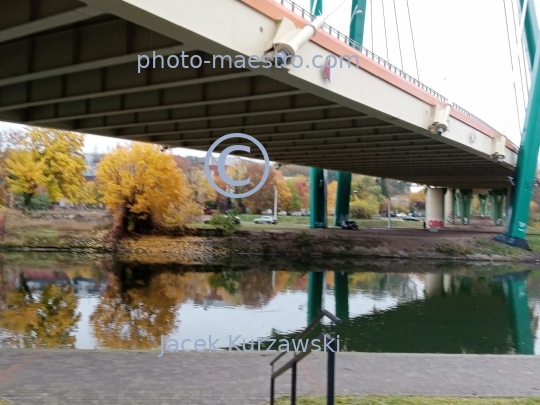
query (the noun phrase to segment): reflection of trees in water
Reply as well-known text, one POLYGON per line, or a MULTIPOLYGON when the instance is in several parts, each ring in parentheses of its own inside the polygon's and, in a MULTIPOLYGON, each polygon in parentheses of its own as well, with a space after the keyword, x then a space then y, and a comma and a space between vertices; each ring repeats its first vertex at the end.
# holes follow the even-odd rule
POLYGON ((238 289, 243 299, 243 304, 252 306, 258 308, 262 307, 267 304, 274 297, 275 293, 272 283, 272 273, 258 270, 251 270, 240 273, 238 283, 238 289))
POLYGON ((8 336, 7 340, 10 345, 27 348, 75 348, 75 337, 71 335, 77 322, 80 318, 80 313, 75 313, 78 301, 71 286, 65 285, 46 284, 41 291, 32 293, 28 287, 25 279, 21 276, 20 288, 7 293, 5 302, 0 311, 0 327, 6 330, 8 336))
POLYGON ((161 273, 152 278, 147 282, 132 279, 133 283, 124 288, 119 279, 111 273, 109 279, 108 287, 101 297, 94 312, 90 318, 90 324, 98 343, 99 347, 122 349, 149 349, 157 347, 161 344, 161 335, 166 336, 177 327, 176 312, 180 304, 185 298, 181 277, 170 273, 161 273))
POLYGON ((362 291, 362 294, 377 299, 385 298, 389 295, 398 299, 399 303, 418 299, 418 281, 415 274, 401 273, 388 273, 366 272, 361 272, 357 273, 349 273, 349 285, 351 291, 357 290, 362 291))
POLYGON ((236 295, 238 290, 237 289, 237 285, 239 278, 239 273, 237 272, 224 271, 224 272, 210 274, 208 278, 208 284, 214 291, 221 287, 230 295, 236 295))

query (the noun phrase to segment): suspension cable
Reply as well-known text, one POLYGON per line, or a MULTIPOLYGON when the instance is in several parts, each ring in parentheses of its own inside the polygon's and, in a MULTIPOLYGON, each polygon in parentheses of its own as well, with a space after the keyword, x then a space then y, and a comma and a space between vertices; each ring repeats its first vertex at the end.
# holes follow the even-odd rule
POLYGON ((410 29, 412 40, 413 50, 418 80, 420 81, 419 71, 418 67, 417 56, 416 52, 414 36, 413 32, 411 19, 408 0, 405 0, 405 4, 406 2, 408 16, 410 29))
POLYGON ((393 0, 394 14, 395 15, 396 27, 398 43, 399 52, 401 64, 401 70, 404 70, 402 54, 400 39, 399 26, 398 22, 397 13, 396 7, 395 0, 393 0))
POLYGON ((386 25, 385 10, 384 4, 384 0, 382 2, 381 0, 382 6, 383 17, 383 21, 385 36, 386 50, 387 58, 388 62, 390 62, 388 46, 388 42, 386 25))
POLYGON ((505 21, 506 25, 507 33, 508 45, 510 60, 510 62, 512 73, 514 92, 515 103, 518 122, 518 127, 519 125, 518 132, 521 134, 522 129, 521 124, 519 109, 519 105, 515 77, 515 71, 514 66, 512 49, 510 37, 510 30, 508 22, 507 10, 506 5, 506 0, 502 0, 504 8, 505 21))
POLYGON ((374 39, 373 20, 373 4, 372 0, 369 0, 370 8, 370 12, 371 38, 371 51, 374 52, 374 39))
POLYGON ((526 95, 525 88, 523 81, 522 69, 521 65, 521 61, 519 53, 519 41, 517 32, 515 12, 513 5, 512 7, 512 12, 514 33, 516 48, 516 55, 518 62, 518 66, 519 70, 518 70, 521 83, 522 94, 523 98, 523 102, 525 110, 527 109, 526 95))

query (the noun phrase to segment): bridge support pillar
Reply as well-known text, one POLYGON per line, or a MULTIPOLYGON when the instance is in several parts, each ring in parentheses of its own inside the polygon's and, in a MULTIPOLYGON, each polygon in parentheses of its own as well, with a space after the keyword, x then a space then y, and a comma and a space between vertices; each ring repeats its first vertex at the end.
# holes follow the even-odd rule
POLYGON ((326 197, 326 183, 324 173, 324 169, 311 167, 310 170, 310 228, 327 228, 326 197))
POLYGON ((490 191, 492 202, 492 207, 491 211, 492 213, 492 217, 494 224, 499 226, 503 225, 503 216, 504 198, 506 193, 506 189, 500 189, 498 190, 492 190, 490 191))
POLYGON ((425 208, 426 212, 426 224, 428 228, 442 228, 444 225, 444 205, 443 188, 435 188, 427 187, 426 200, 425 208))
POLYGON ((470 224, 471 208, 473 196, 473 189, 459 189, 459 197, 461 208, 461 224, 466 225, 470 224))
POLYGON ((313 321, 322 310, 323 302, 323 296, 324 272, 316 272, 310 271, 308 277, 308 325, 313 321))
POLYGON ((459 190, 456 190, 454 194, 455 208, 455 215, 461 217, 462 210, 461 209, 461 202, 459 196, 459 190))
POLYGON ((336 308, 335 309, 337 317, 343 320, 348 319, 349 315, 348 292, 348 273, 344 272, 334 271, 334 282, 335 304, 336 308))
POLYGON ((454 195, 454 191, 455 190, 447 188, 445 193, 444 196, 444 223, 447 224, 453 224, 454 222, 454 208, 455 200, 454 195))
POLYGON ((487 194, 478 194, 478 197, 480 201, 480 206, 481 216, 484 217, 487 215, 487 194))
POLYGON ((351 186, 352 174, 348 172, 343 172, 339 171, 337 178, 338 183, 336 199, 336 205, 334 225, 339 227, 343 221, 348 220, 350 199, 351 191, 351 186))

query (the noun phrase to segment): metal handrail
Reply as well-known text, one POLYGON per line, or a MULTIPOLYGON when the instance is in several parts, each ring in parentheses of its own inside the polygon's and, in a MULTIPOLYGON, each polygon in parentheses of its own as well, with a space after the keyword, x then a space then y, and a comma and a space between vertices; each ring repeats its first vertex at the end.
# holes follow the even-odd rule
MULTIPOLYGON (((444 96, 394 65, 382 58, 341 32, 325 23, 322 28, 324 31, 370 58, 386 68, 404 78, 415 85, 444 102, 450 101, 444 96)), ((312 21, 317 17, 295 3, 291 0, 273 0, 288 8, 296 14, 309 21, 312 21)), ((502 135, 499 131, 458 104, 451 102, 452 107, 474 120, 486 126, 497 133, 502 135)))
MULTIPOLYGON (((325 316, 329 319, 336 324, 340 324, 341 320, 334 315, 328 311, 323 309, 311 323, 301 332, 294 338, 295 341, 298 340, 304 336, 316 326, 325 316)), ((283 352, 275 358, 270 364, 272 365, 277 362, 280 358, 284 356, 288 352, 283 352)))
MULTIPOLYGON (((292 369, 291 396, 291 405, 296 405, 296 387, 297 363, 310 354, 313 350, 313 342, 306 350, 297 354, 288 362, 281 367, 276 371, 274 371, 274 364, 288 352, 282 352, 270 363, 272 370, 271 377, 270 400, 270 405, 274 405, 275 387, 275 379, 289 369, 292 369)), ((331 349, 328 353, 327 382, 327 405, 334 405, 335 361, 335 351, 336 347, 335 342, 329 343, 331 349)), ((325 317, 329 318, 333 323, 333 325, 340 324, 341 320, 327 310, 322 310, 312 322, 301 332, 292 341, 298 341, 315 327, 325 317)), ((316 338, 322 341, 327 338, 333 339, 328 333, 323 332, 316 338)))

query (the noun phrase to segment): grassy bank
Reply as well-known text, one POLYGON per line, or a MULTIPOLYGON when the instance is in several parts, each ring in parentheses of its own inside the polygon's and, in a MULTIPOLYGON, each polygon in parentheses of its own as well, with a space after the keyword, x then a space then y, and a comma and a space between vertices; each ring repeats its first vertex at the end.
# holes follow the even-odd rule
POLYGON ((7 248, 45 248, 68 249, 108 249, 103 238, 112 225, 112 221, 105 211, 76 211, 66 210, 31 212, 25 214, 15 210, 8 210, 5 219, 5 236, 0 239, 0 247, 7 248))
MULTIPOLYGON (((310 221, 310 217, 282 216, 278 216, 278 224, 274 225, 262 224, 256 224, 252 221, 262 215, 257 215, 243 214, 239 216, 242 222, 241 229, 251 230, 260 229, 279 229, 288 230, 295 229, 302 230, 309 229, 310 221)), ((358 223, 360 229, 387 228, 388 219, 352 219, 358 223)), ((421 229, 423 225, 422 221, 416 222, 410 222, 399 219, 392 219, 391 224, 392 228, 401 229, 421 229)), ((212 228, 212 226, 201 222, 188 224, 190 227, 199 228, 212 228)), ((331 229, 334 225, 334 217, 329 216, 327 220, 328 225, 331 229)))
MULTIPOLYGON (((365 397, 357 396, 336 397, 336 405, 533 405, 540 404, 540 398, 461 398, 439 397, 398 397, 376 396, 367 396, 365 397)), ((297 400, 297 405, 326 405, 326 397, 302 397, 297 400)), ((277 401, 277 405, 286 405, 290 404, 290 400, 286 397, 277 401)))

